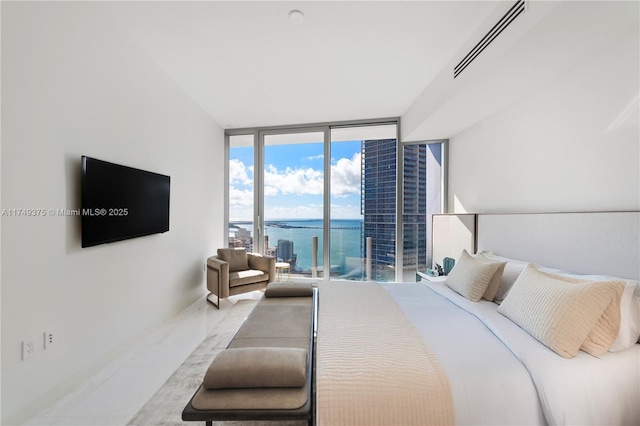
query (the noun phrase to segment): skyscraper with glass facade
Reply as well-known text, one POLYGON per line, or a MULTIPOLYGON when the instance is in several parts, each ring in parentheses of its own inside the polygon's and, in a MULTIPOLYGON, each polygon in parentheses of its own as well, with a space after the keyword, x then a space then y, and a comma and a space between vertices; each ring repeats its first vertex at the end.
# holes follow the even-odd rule
POLYGON ((418 145, 404 145, 403 150, 403 208, 402 212, 403 218, 403 263, 405 270, 412 270, 413 274, 408 274, 415 277, 415 270, 426 270, 427 254, 427 177, 428 145, 424 144, 418 145))
POLYGON ((394 280, 391 275, 395 275, 396 253, 395 249, 396 197, 396 158, 397 146, 395 139, 385 139, 383 140, 366 140, 362 142, 362 185, 361 212, 364 217, 363 226, 364 237, 372 237, 372 250, 371 255, 373 280, 384 281, 394 280))
MULTIPOLYGON (((372 237, 372 279, 379 281, 390 281, 395 279, 396 257, 396 186, 397 142, 395 138, 382 140, 366 140, 362 142, 362 184, 361 211, 364 217, 363 227, 364 237, 372 237)), ((403 266, 413 270, 423 268, 427 257, 427 144, 407 145, 404 150, 403 191, 403 266)))

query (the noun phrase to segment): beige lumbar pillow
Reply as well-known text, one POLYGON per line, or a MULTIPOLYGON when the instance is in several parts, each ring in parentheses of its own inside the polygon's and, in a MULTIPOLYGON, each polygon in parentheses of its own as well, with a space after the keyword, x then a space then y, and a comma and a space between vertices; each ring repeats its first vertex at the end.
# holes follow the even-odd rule
POLYGON ((475 258, 482 261, 492 263, 490 262, 496 263, 499 265, 492 277, 483 295, 483 298, 490 301, 493 301, 500 287, 501 283, 502 276, 506 266, 506 262, 496 261, 491 259, 484 254, 480 252, 473 256, 475 258))
POLYGON ((592 282, 571 284, 544 274, 529 265, 523 270, 497 311, 512 320, 531 335, 564 358, 575 357, 589 334, 601 317, 606 308, 616 296, 618 282, 592 282))
POLYGON ((472 301, 477 302, 482 298, 492 278, 500 265, 500 262, 487 262, 473 258, 465 249, 463 251, 449 274, 445 283, 449 287, 466 298, 472 301))
POLYGON ((234 348, 224 350, 212 362, 205 375, 203 385, 205 389, 299 387, 305 386, 306 380, 308 355, 306 350, 298 348, 258 347, 234 348))
MULTIPOLYGON (((625 285, 625 281, 613 281, 619 283, 614 287, 615 295, 607 306, 596 324, 587 336, 580 349, 596 357, 601 357, 606 354, 614 342, 620 331, 621 323, 620 302, 625 285)), ((582 284, 592 281, 583 279, 539 271, 548 277, 574 284, 582 284)))

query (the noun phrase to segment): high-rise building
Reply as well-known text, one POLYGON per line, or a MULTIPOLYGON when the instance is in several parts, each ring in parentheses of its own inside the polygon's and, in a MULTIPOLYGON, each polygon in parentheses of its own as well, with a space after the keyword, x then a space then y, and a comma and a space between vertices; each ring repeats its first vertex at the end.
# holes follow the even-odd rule
MULTIPOLYGON (((380 281, 387 281, 395 279, 396 257, 396 187, 397 142, 394 138, 382 140, 367 140, 362 142, 362 186, 361 209, 364 216, 364 237, 372 237, 372 279, 380 281)), ((427 256, 427 144, 404 146, 403 193, 403 265, 411 269, 425 268, 427 256)))
POLYGON ((425 270, 427 263, 427 176, 428 145, 424 144, 417 145, 404 145, 403 150, 403 212, 403 264, 406 270, 410 269, 417 270, 425 270))
POLYGON ((371 255, 373 279, 379 281, 390 281, 395 274, 396 256, 395 246, 396 202, 396 158, 397 144, 395 139, 385 139, 383 140, 366 140, 362 142, 362 183, 361 212, 364 217, 363 225, 364 237, 372 237, 372 251, 371 255))
POLYGON ((277 252, 278 254, 278 258, 285 262, 294 263, 296 258, 294 251, 294 245, 293 241, 280 239, 278 241, 278 248, 277 252))

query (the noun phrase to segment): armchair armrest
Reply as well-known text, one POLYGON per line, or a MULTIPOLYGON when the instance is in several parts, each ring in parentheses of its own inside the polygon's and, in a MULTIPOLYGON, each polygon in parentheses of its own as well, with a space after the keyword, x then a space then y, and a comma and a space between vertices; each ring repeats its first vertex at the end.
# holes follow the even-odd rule
POLYGON ((207 289, 212 293, 219 296, 221 298, 226 298, 229 294, 229 264, 216 256, 212 256, 207 259, 207 289))
POLYGON ((250 269, 259 270, 268 273, 270 282, 275 279, 275 258, 270 256, 264 256, 260 254, 256 253, 248 253, 248 262, 250 269))

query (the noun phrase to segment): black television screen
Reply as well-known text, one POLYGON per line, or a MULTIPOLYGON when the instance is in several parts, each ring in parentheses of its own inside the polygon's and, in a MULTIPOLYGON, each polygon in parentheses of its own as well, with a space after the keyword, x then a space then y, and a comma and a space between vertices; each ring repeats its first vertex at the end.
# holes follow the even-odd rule
POLYGON ((163 175, 108 162, 82 155, 81 201, 82 247, 87 247, 158 233, 168 232, 169 226, 170 176, 163 175))

